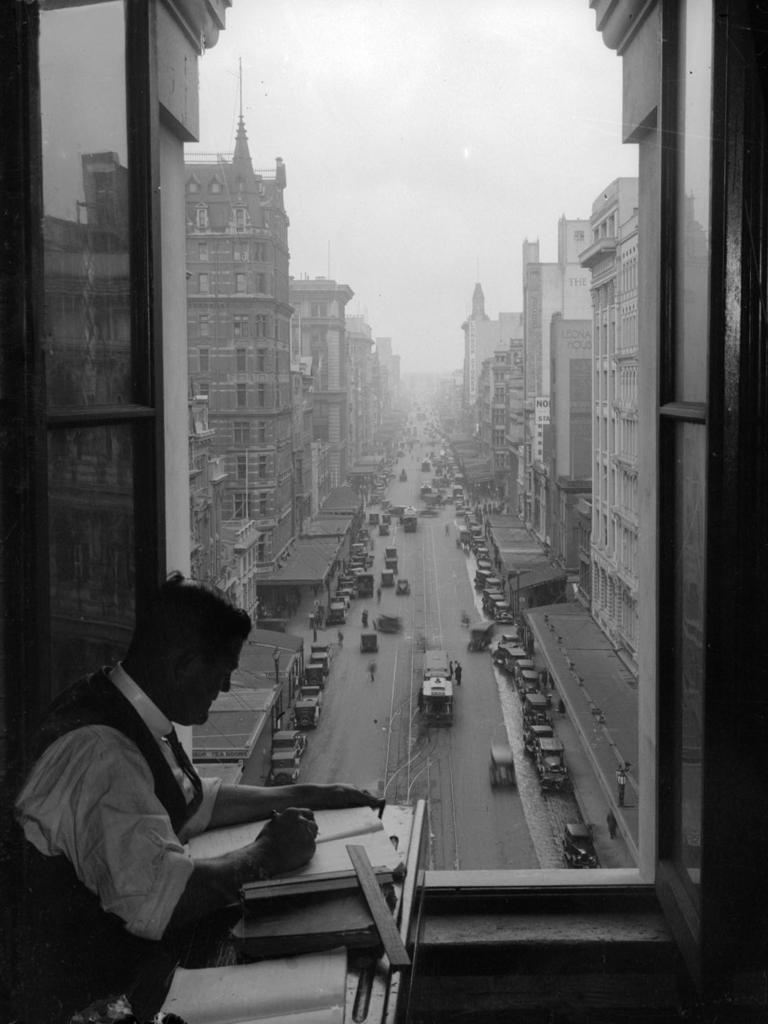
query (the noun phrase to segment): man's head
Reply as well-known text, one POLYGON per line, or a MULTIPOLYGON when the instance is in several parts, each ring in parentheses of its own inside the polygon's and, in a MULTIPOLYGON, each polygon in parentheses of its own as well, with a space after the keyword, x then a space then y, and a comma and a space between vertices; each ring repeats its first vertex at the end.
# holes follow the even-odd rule
POLYGON ((151 604, 139 612, 132 640, 124 662, 126 670, 170 719, 183 725, 200 724, 206 720, 211 705, 220 692, 229 689, 231 674, 237 667, 242 646, 251 629, 251 617, 242 609, 237 608, 223 592, 210 584, 185 578, 179 573, 173 573, 159 588, 151 604))

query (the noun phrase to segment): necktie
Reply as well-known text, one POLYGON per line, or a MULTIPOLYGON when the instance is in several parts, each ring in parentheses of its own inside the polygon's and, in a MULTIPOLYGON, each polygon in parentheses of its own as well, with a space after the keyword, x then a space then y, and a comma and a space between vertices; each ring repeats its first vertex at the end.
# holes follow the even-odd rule
POLYGON ((194 794, 192 801, 188 805, 188 816, 192 817, 202 801, 202 782, 179 739, 174 727, 171 731, 164 737, 173 753, 177 763, 192 785, 194 794))

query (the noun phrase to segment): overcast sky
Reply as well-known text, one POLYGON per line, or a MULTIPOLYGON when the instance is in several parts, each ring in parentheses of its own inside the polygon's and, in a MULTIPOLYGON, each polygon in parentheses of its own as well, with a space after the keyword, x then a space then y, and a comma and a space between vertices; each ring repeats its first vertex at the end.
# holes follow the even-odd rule
POLYGON ((242 60, 243 109, 254 168, 273 169, 277 155, 286 161, 291 275, 329 276, 355 291, 346 312, 365 315, 374 336, 391 337, 404 372, 457 369, 464 359, 461 324, 470 311, 475 282, 482 283, 488 315, 522 310, 521 243, 539 239, 541 260, 555 261, 558 217, 589 218, 594 197, 615 177, 637 175, 636 147, 621 144, 621 60, 603 44, 586 0, 234 0, 225 30, 200 64, 201 136, 197 151, 232 152, 239 108, 238 61, 242 60))

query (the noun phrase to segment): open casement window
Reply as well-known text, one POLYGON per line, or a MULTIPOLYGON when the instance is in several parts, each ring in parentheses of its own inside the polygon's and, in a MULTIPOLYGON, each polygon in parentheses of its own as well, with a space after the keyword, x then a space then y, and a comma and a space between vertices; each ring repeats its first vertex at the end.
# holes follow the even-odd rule
POLYGON ((624 61, 624 139, 639 144, 639 214, 640 504, 641 620, 639 640, 640 860, 635 876, 613 871, 574 882, 553 872, 521 873, 426 872, 411 1000, 411 1020, 428 1020, 427 1006, 441 999, 448 1019, 480 1020, 494 1009, 552 1008, 553 1020, 596 999, 592 1020, 638 1019, 619 1005, 630 984, 620 965, 623 938, 630 939, 636 970, 656 941, 634 931, 646 914, 658 913, 657 925, 674 941, 649 969, 649 992, 669 982, 670 1018, 674 1002, 711 1013, 719 1006, 739 1020, 764 1020, 768 906, 765 756, 768 617, 762 597, 768 572, 768 332, 765 312, 768 287, 768 153, 766 126, 766 15, 753 3, 710 0, 605 5, 594 0, 598 30, 624 61), (597 993, 590 992, 588 950, 602 929, 598 907, 618 916, 627 932, 594 952, 603 965, 597 993), (547 962, 554 992, 530 996, 547 962), (558 954, 562 944, 572 942, 571 967, 558 954))
POLYGON ((2 283, 5 314, 2 366, 2 509, 6 523, 2 573, 4 679, 23 681, 6 689, 8 760, 24 760, 26 722, 85 666, 109 663, 123 652, 131 631, 137 599, 164 573, 161 399, 158 322, 160 288, 152 253, 155 189, 153 145, 158 139, 149 3, 112 0, 80 4, 47 0, 38 4, 5 4, 3 40, 16 42, 19 54, 6 53, 8 65, 19 71, 4 100, 8 160, 2 177, 7 207, 25 211, 6 222, 6 239, 15 256, 16 280, 5 274, 2 283), (93 103, 93 77, 102 82, 98 103, 93 103))

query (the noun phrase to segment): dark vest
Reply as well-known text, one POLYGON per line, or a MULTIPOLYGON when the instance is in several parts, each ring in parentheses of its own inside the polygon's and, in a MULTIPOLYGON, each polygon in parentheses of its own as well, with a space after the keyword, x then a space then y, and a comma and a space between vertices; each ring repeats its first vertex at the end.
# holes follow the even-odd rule
MULTIPOLYGON (((162 943, 138 938, 126 931, 120 918, 102 910, 97 897, 79 881, 69 860, 62 856, 44 856, 22 837, 25 870, 19 968, 25 1019, 29 1024, 66 1021, 72 1012, 108 995, 133 992, 137 977, 160 977, 171 972, 177 958, 175 936, 165 936, 162 943)), ((61 695, 48 710, 39 732, 34 754, 37 758, 60 736, 87 725, 105 725, 115 728, 135 743, 152 771, 155 794, 168 812, 174 830, 178 832, 190 814, 178 784, 153 735, 131 705, 101 671, 79 681, 61 695)), ((146 1005, 146 1011, 158 1008, 146 1005)), ((162 1001, 162 985, 158 998, 162 1001)))

